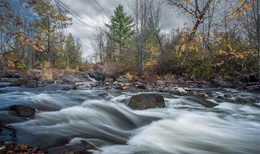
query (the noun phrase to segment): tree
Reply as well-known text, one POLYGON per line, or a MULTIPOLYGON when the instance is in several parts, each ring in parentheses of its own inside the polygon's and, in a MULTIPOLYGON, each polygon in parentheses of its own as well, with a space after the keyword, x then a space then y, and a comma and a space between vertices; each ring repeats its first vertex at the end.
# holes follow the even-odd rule
POLYGON ((199 26, 203 21, 206 17, 205 16, 207 12, 210 8, 210 4, 215 0, 200 1, 196 0, 167 0, 167 2, 171 5, 173 5, 177 7, 186 13, 188 13, 196 19, 196 21, 194 27, 193 27, 191 32, 188 38, 187 42, 188 42, 192 41, 199 26))
POLYGON ((0 52, 0 56, 3 57, 7 67, 13 69, 39 67, 42 62, 47 61, 55 67, 59 62, 63 68, 65 68, 67 59, 69 59, 69 62, 67 66, 74 68, 79 65, 81 65, 81 53, 80 48, 81 44, 77 39, 75 42, 72 36, 66 36, 63 29, 71 24, 71 19, 67 15, 68 11, 70 13, 60 0, 18 0, 20 1, 12 0, 8 1, 6 0, 0 0, 0 31, 1 37, 0 52), (66 59, 67 54, 71 57, 66 59))
POLYGON ((133 41, 132 37, 134 33, 133 29, 131 28, 135 25, 132 24, 133 20, 131 17, 126 15, 126 13, 124 13, 123 6, 119 4, 114 12, 114 16, 111 17, 111 23, 106 25, 109 29, 110 31, 106 33, 109 39, 111 39, 118 44, 119 56, 120 54, 119 59, 122 60, 123 58, 123 52, 124 48, 128 46, 133 41))
POLYGON ((62 10, 59 8, 55 8, 55 6, 50 4, 52 0, 40 0, 42 1, 38 1, 37 5, 34 6, 34 12, 38 14, 39 18, 37 25, 39 27, 39 31, 45 39, 43 39, 45 44, 47 44, 47 48, 46 50, 48 57, 48 62, 52 63, 51 62, 52 53, 51 48, 52 47, 53 47, 55 51, 56 47, 52 44, 59 43, 61 43, 57 41, 65 42, 65 37, 62 35, 58 35, 57 31, 65 28, 69 25, 70 25, 71 18, 67 17, 66 14, 66 10, 62 10))
MULTIPOLYGON (((159 36, 160 31, 162 26, 161 21, 162 17, 161 10, 161 4, 160 2, 156 2, 153 0, 135 0, 135 2, 133 8, 132 8, 135 19, 135 30, 136 32, 135 39, 137 51, 137 63, 140 71, 141 73, 144 69, 145 62, 147 58, 149 59, 149 56, 147 57, 147 53, 149 55, 149 53, 144 52, 147 51, 145 47, 150 45, 151 43, 155 45, 159 44, 161 48, 162 53, 164 51, 163 50, 161 46, 161 42, 159 36), (152 40, 153 42, 150 41, 152 40)), ((162 59, 162 63, 163 61, 163 55, 165 54, 161 53, 162 59)))
POLYGON ((80 65, 81 65, 81 57, 80 44, 79 40, 77 40, 75 41, 71 33, 70 33, 66 41, 66 44, 65 49, 68 50, 64 52, 67 65, 67 67, 71 68, 75 68, 74 69, 80 65))

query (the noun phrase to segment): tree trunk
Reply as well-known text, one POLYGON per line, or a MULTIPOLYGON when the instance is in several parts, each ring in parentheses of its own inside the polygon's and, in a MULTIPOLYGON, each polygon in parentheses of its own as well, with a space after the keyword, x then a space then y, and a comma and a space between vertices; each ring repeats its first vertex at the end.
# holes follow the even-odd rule
POLYGON ((260 80, 260 22, 259 24, 260 20, 259 8, 260 6, 259 5, 259 1, 257 0, 257 32, 258 46, 257 45, 258 49, 258 80, 260 80))
POLYGON ((163 47, 160 40, 159 36, 156 32, 156 37, 158 41, 161 51, 161 55, 162 53, 161 58, 161 67, 163 75, 165 75, 165 71, 164 67, 163 63, 164 65, 164 52, 163 47))
POLYGON ((197 19, 197 20, 194 26, 188 39, 188 43, 192 41, 194 37, 194 35, 195 35, 199 25, 201 22, 206 12, 209 8, 210 5, 213 0, 208 0, 204 8, 203 9, 203 10, 200 15, 197 19))
POLYGON ((48 62, 51 63, 51 57, 50 44, 51 43, 50 40, 50 20, 48 17, 48 36, 47 49, 48 58, 48 62))

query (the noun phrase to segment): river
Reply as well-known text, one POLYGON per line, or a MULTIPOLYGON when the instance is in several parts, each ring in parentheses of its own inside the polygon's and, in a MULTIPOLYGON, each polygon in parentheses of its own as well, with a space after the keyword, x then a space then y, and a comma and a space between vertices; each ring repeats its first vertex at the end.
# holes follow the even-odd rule
POLYGON ((135 92, 134 90, 124 91, 114 89, 94 88, 87 88, 83 85, 77 90, 63 90, 49 86, 44 88, 34 88, 6 87, 0 88, 0 118, 3 122, 8 123, 13 127, 17 129, 17 138, 13 141, 8 134, 8 130, 4 130, 1 134, 0 139, 5 140, 9 140, 18 144, 26 144, 46 149, 51 153, 58 151, 67 149, 76 151, 85 147, 81 140, 84 140, 98 148, 98 150, 93 150, 94 153, 115 154, 132 154, 147 153, 151 154, 184 153, 244 153, 260 153, 260 108, 259 95, 231 89, 211 88, 203 88, 200 90, 211 90, 214 97, 207 99, 219 105, 212 108, 208 108, 198 103, 197 98, 192 96, 178 96, 173 94, 156 92, 164 96, 166 104, 166 108, 158 108, 143 110, 132 110, 126 105, 132 95, 148 92, 135 92), (15 104, 21 104, 33 107, 37 109, 35 117, 27 119, 17 116, 14 112, 6 110, 7 107, 15 104), (218 97, 228 93, 232 95, 233 103, 226 101, 218 101, 218 97), (247 102, 247 104, 238 104, 235 100, 239 97, 247 102))

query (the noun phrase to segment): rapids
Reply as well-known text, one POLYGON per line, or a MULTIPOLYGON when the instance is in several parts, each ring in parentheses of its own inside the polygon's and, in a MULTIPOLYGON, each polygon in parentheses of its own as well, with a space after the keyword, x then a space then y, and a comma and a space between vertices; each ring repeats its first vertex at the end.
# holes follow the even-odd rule
POLYGON ((203 90, 212 90, 214 97, 207 100, 219 104, 212 108, 205 107, 198 103, 196 98, 192 98, 192 96, 179 96, 168 93, 163 93, 155 92, 164 96, 166 103, 166 108, 161 108, 149 109, 140 111, 131 109, 126 105, 131 96, 142 92, 126 91, 122 91, 113 89, 105 90, 101 88, 86 88, 83 86, 76 90, 61 90, 50 87, 33 89, 16 87, 10 87, 0 88, 0 119, 17 129, 17 136, 16 140, 12 140, 7 129, 1 133, 0 139, 9 140, 18 144, 26 144, 45 149, 52 153, 58 151, 67 149, 76 151, 85 148, 81 143, 83 139, 97 147, 97 150, 91 150, 95 153, 113 154, 152 153, 150 154, 164 153, 260 153, 260 108, 259 95, 240 91, 232 89, 208 88, 203 90), (13 112, 6 110, 7 107, 16 104, 22 104, 36 108, 37 112, 34 118, 26 119, 21 117, 17 117, 13 112), (237 97, 246 98, 247 104, 239 104, 234 101, 231 103, 227 101, 218 101, 218 97, 227 93, 230 93, 235 101, 237 97))

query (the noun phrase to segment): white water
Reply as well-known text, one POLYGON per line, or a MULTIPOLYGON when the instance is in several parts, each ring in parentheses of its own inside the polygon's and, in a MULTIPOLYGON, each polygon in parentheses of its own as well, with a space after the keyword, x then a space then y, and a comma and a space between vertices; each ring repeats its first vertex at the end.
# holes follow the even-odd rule
MULTIPOLYGON (((12 124, 18 131, 17 143, 28 144, 36 146, 45 146, 51 153, 58 150, 67 149, 77 150, 85 147, 81 144, 81 140, 85 140, 96 146, 100 150, 93 150, 94 153, 114 154, 129 153, 193 153, 260 153, 260 103, 257 102, 252 105, 241 105, 227 102, 223 102, 213 108, 207 108, 191 100, 184 96, 175 96, 168 94, 163 94, 166 101, 166 108, 156 109, 151 109, 140 111, 129 109, 126 104, 130 97, 137 93, 129 92, 122 92, 114 90, 107 91, 99 89, 86 89, 65 91, 59 90, 42 90, 20 89, 18 88, 0 93, 0 98, 1 108, 5 107, 9 104, 23 104, 32 106, 36 108, 37 112, 34 119, 25 120, 17 120, 11 111, 1 111, 0 114, 1 119, 7 115, 12 124)), ((220 90, 213 93, 216 95, 221 95, 227 91, 220 90)), ((258 97, 248 93, 242 93, 247 97, 258 97)), ((229 91, 234 95, 239 95, 238 91, 229 91)))

